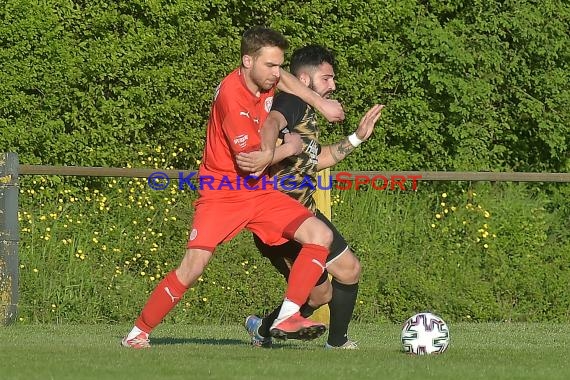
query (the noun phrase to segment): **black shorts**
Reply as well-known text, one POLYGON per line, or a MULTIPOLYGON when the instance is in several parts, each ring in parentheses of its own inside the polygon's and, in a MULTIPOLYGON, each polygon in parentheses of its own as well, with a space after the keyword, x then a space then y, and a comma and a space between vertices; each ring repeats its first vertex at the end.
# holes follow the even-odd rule
MULTIPOLYGON (((254 243, 263 256, 268 258, 272 264, 287 280, 290 272, 289 268, 297 257, 301 249, 301 244, 293 240, 287 242, 281 245, 273 246, 265 244, 254 234, 254 243)), ((327 217, 317 210, 315 216, 329 227, 333 233, 333 238, 326 264, 328 265, 344 252, 348 249, 348 245, 344 238, 327 217)), ((328 280, 328 272, 325 270, 317 282, 317 286, 328 280)))

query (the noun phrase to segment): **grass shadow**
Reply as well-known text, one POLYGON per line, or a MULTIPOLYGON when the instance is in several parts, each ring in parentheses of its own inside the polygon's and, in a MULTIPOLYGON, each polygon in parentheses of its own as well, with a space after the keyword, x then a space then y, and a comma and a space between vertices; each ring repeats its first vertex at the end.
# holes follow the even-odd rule
MULTIPOLYGON (((151 338, 151 346, 158 346, 181 345, 201 345, 224 346, 250 346, 249 341, 237 339, 219 338, 188 338, 166 337, 160 337, 158 338, 151 338)), ((317 348, 322 348, 320 344, 315 346, 314 346, 307 342, 293 340, 283 341, 278 340, 273 342, 272 348, 262 350, 303 350, 317 348)))
POLYGON ((159 338, 151 338, 151 345, 159 346, 160 345, 183 345, 187 344, 208 345, 222 345, 226 346, 239 345, 243 345, 247 343, 243 341, 245 340, 233 339, 204 338, 184 338, 164 337, 159 338))

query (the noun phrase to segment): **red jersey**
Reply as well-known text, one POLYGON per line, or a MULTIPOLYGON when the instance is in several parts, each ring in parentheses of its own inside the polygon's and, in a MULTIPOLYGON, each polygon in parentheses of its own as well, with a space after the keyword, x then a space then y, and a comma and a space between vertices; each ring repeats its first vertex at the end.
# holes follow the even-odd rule
POLYGON ((199 169, 199 179, 213 179, 211 186, 202 186, 202 191, 212 188, 218 189, 221 181, 226 185, 221 189, 228 190, 247 190, 237 176, 246 177, 247 173, 240 172, 236 165, 234 156, 241 152, 250 152, 260 149, 260 129, 267 117, 272 105, 274 88, 266 92, 261 92, 259 98, 247 88, 243 72, 238 68, 223 79, 217 89, 212 106, 207 128, 206 144, 202 162, 199 169))

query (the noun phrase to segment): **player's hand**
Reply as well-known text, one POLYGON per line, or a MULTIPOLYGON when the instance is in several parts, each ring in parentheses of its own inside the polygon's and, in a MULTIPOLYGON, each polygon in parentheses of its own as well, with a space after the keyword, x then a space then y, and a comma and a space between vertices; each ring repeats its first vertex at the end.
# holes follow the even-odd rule
POLYGON ((355 132, 357 136, 360 140, 365 141, 370 137, 374 129, 376 123, 379 119, 381 115, 381 111, 385 106, 380 104, 376 104, 371 108, 368 111, 362 118, 356 131, 355 132))
POLYGON ((283 143, 289 150, 291 156, 295 155, 299 155, 303 150, 303 143, 301 137, 298 133, 286 133, 284 136, 283 143))
POLYGON ((273 158, 274 151, 270 150, 265 151, 261 150, 247 153, 241 152, 235 156, 236 164, 241 170, 254 176, 258 176, 262 175, 265 170, 270 164, 273 158))
POLYGON ((318 111, 330 122, 340 122, 344 120, 345 116, 344 111, 340 102, 333 99, 329 99, 323 98, 319 103, 318 111))

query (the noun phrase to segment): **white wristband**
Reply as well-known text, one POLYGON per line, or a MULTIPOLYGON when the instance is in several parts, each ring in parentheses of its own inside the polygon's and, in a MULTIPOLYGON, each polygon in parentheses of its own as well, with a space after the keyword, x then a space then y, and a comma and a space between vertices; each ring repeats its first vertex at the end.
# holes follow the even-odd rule
POLYGON ((364 141, 362 140, 360 140, 356 134, 356 133, 351 134, 353 135, 348 136, 348 139, 351 145, 356 148, 357 147, 364 141))

